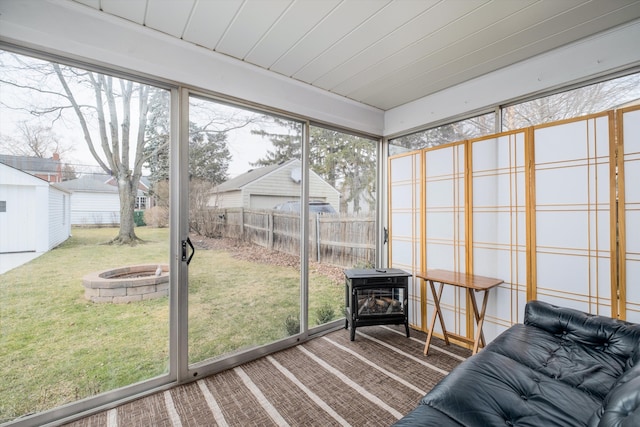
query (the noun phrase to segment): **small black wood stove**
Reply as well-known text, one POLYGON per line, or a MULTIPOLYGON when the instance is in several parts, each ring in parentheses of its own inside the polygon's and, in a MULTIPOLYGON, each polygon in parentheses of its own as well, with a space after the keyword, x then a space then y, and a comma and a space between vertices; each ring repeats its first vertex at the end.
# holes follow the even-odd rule
POLYGON ((345 292, 346 320, 345 329, 350 329, 350 340, 354 341, 356 327, 387 324, 405 324, 406 336, 409 337, 408 313, 408 278, 412 275, 402 270, 389 268, 387 269, 348 269, 344 271, 345 277, 345 292))

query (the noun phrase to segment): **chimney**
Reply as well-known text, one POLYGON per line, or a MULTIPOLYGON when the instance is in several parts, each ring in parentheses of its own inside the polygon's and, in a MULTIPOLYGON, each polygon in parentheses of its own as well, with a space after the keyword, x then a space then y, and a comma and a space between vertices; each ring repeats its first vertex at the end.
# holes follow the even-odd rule
POLYGON ((53 160, 57 162, 56 173, 56 179, 52 182, 62 182, 63 179, 62 170, 59 153, 55 152, 54 151, 52 158, 53 160))

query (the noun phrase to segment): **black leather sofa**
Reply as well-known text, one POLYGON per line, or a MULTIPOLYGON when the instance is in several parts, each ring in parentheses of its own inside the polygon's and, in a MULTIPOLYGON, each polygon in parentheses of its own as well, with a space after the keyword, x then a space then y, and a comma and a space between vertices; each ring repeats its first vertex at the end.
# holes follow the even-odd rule
POLYGON ((397 422, 395 426, 534 426, 538 427, 555 426, 623 427, 640 426, 640 325, 588 314, 572 309, 558 307, 539 301, 532 301, 526 305, 524 323, 512 326, 479 352, 462 363, 422 398, 418 407, 397 422))

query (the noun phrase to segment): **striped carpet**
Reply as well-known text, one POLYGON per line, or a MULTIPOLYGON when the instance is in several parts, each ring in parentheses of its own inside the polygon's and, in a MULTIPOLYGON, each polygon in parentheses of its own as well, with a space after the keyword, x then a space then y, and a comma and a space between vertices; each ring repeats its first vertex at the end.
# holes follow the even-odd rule
POLYGON ((167 391, 149 396, 69 424, 74 427, 97 426, 111 427, 134 426, 336 426, 388 426, 416 407, 419 399, 449 372, 470 354, 469 350, 454 346, 444 346, 444 342, 434 338, 428 358, 422 354, 426 334, 412 330, 410 339, 405 338, 403 328, 375 326, 358 329, 355 341, 349 341, 349 332, 342 329, 294 347, 186 385, 178 386, 167 391))

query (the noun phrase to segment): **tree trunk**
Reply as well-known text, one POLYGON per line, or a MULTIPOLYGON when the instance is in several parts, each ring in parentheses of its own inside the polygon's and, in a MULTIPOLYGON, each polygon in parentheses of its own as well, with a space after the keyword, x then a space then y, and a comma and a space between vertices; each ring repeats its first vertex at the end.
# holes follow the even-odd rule
POLYGON ((118 236, 111 241, 112 244, 134 244, 141 240, 135 234, 134 210, 137 193, 138 180, 133 179, 127 176, 118 178, 118 183, 120 203, 120 227, 118 236))

